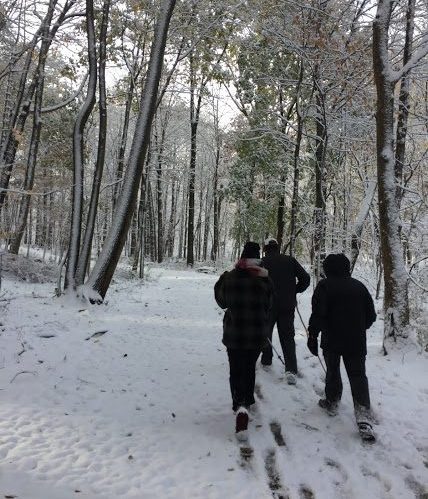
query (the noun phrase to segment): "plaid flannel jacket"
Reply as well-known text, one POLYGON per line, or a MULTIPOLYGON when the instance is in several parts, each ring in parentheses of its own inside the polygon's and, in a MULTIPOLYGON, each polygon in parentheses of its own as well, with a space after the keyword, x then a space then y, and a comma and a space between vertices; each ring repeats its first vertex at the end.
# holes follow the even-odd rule
POLYGON ((219 306, 226 310, 223 321, 223 343, 227 348, 260 349, 266 346, 269 327, 269 313, 273 299, 273 284, 269 277, 261 277, 252 275, 248 271, 237 268, 229 272, 224 272, 215 285, 215 298, 219 306))

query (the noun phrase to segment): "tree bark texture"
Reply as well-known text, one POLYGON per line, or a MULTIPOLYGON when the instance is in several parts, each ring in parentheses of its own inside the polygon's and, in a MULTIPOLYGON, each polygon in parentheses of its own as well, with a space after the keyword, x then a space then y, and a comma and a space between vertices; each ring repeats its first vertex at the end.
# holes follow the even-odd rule
POLYGON ((409 322, 409 316, 407 278, 399 233, 400 222, 396 194, 396 183, 394 153, 394 93, 395 81, 392 80, 388 56, 388 33, 391 16, 392 6, 391 0, 379 0, 376 17, 373 26, 373 60, 374 74, 377 94, 376 111, 376 135, 379 215, 379 224, 384 281, 384 335, 385 339, 391 338, 395 339, 406 334, 406 328, 409 322))

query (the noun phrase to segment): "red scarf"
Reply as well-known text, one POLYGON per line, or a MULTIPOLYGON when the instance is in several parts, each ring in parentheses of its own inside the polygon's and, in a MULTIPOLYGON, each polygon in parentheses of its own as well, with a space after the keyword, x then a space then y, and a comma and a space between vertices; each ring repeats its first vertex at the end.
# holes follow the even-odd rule
POLYGON ((236 268, 248 271, 252 275, 259 277, 268 277, 268 270, 260 266, 261 260, 254 258, 242 258, 238 260, 238 261, 235 267, 236 268))

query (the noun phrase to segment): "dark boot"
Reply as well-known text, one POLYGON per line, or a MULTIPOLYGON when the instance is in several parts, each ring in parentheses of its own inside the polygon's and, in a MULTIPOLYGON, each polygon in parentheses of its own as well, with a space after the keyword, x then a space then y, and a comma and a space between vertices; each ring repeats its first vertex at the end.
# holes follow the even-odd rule
POLYGON ((326 399, 321 399, 318 401, 318 405, 325 410, 331 416, 336 416, 338 411, 338 402, 333 402, 326 399))
POLYGON ((246 430, 247 431, 249 418, 247 409, 243 407, 240 407, 237 412, 236 419, 236 433, 242 432, 246 430))

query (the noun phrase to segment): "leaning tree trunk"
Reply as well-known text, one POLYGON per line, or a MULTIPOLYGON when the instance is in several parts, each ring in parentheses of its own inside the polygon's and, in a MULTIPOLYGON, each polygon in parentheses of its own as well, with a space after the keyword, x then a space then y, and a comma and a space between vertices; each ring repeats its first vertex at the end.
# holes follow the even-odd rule
POLYGON ((105 72, 106 64, 106 41, 109 13, 111 0, 104 0, 100 33, 99 66, 99 131, 97 157, 90 201, 84 238, 77 266, 76 277, 76 285, 82 284, 89 264, 91 250, 96 219, 100 189, 104 166, 106 146, 107 124, 107 113, 106 90, 105 72))
MULTIPOLYGON (((409 314, 407 278, 399 233, 400 222, 396 194, 396 186, 394 152, 394 92, 395 82, 392 78, 388 58, 388 32, 392 8, 392 0, 379 0, 376 17, 373 26, 373 59, 374 75, 377 93, 376 111, 377 163, 379 215, 379 223, 384 280, 384 336, 385 340, 406 335, 406 330, 409 323, 409 314)), ((385 341, 384 346, 386 352, 385 341)))
POLYGON ((70 230, 69 245, 66 273, 66 287, 75 289, 76 285, 75 277, 77 269, 79 255, 81 235, 81 229, 83 206, 83 159, 84 137, 84 130, 95 103, 95 99, 97 79, 97 66, 96 43, 94 21, 94 9, 93 0, 86 0, 86 25, 88 41, 89 79, 86 98, 77 116, 73 132, 73 175, 72 198, 72 206, 70 230))
POLYGON ((156 107, 157 95, 162 69, 167 35, 170 21, 175 4, 175 0, 165 0, 162 4, 155 29, 148 70, 142 96, 140 108, 123 184, 121 195, 116 207, 111 228, 108 234, 102 251, 90 275, 87 283, 89 298, 100 302, 105 297, 125 242, 131 219, 131 215, 134 210, 146 155, 150 139, 151 127, 156 107))

